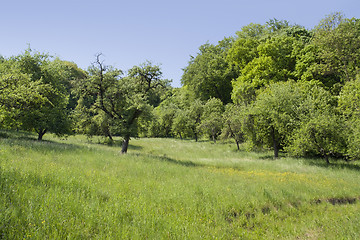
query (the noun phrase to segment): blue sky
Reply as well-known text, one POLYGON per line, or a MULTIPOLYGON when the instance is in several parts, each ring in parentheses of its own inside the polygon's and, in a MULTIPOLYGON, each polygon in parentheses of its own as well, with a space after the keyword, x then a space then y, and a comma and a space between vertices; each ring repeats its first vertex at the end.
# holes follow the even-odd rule
POLYGON ((105 63, 116 67, 125 71, 148 60, 161 66, 164 78, 173 80, 172 86, 179 87, 182 74, 182 68, 186 67, 191 55, 195 56, 198 51, 199 46, 207 42, 216 43, 225 37, 234 36, 236 32, 249 23, 258 23, 263 24, 270 19, 287 20, 291 23, 296 23, 310 29, 317 25, 321 19, 332 12, 341 11, 348 18, 360 18, 360 0, 304 0, 300 1, 284 0, 223 0, 219 1, 205 0, 184 0, 180 1, 162 0, 147 1, 143 0, 122 1, 108 0, 61 0, 56 1, 48 0, 12 0, 2 2, 0 17, 1 25, 0 54, 6 57, 20 54, 30 45, 32 49, 42 52, 47 52, 62 59, 75 62, 79 67, 86 69, 95 59, 95 53, 104 53, 105 63))

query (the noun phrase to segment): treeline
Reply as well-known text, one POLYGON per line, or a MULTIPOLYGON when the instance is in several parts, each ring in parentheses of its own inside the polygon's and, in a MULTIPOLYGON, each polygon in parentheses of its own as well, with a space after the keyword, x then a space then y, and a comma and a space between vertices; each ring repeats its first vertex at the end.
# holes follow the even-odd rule
POLYGON ((35 131, 38 135, 38 140, 42 140, 45 133, 50 132, 60 136, 78 133, 90 135, 104 135, 112 141, 112 135, 119 135, 124 137, 122 152, 126 154, 130 138, 139 134, 138 122, 149 118, 154 107, 160 104, 161 98, 170 87, 168 80, 162 79, 162 74, 159 67, 147 62, 139 66, 135 66, 124 75, 122 71, 111 66, 107 66, 103 62, 101 54, 97 54, 95 62, 85 71, 79 68, 73 63, 65 61, 27 49, 24 53, 13 57, 0 59, 0 121, 2 129, 20 129, 30 131, 35 131))
POLYGON ((111 143, 113 136, 122 136, 124 140, 122 152, 126 151, 131 136, 192 138, 197 141, 199 137, 207 136, 215 142, 220 138, 233 138, 237 144, 243 143, 250 150, 262 148, 273 149, 276 158, 281 150, 295 156, 320 155, 328 161, 330 157, 356 159, 360 158, 360 19, 347 19, 338 12, 325 17, 312 31, 285 21, 273 19, 264 24, 249 24, 236 33, 236 37, 225 38, 216 45, 207 43, 201 46, 197 55, 191 58, 182 75, 182 88, 171 88, 168 80, 162 78, 161 69, 149 62, 136 66, 124 73, 120 70, 104 64, 101 54, 97 55, 95 61, 86 71, 78 68, 75 64, 29 50, 18 56, 0 59, 0 127, 37 131, 40 140, 47 131, 61 135, 75 133, 106 136, 111 143))
MULTIPOLYGON (((200 47, 200 53, 190 61, 184 72, 182 82, 186 90, 193 93, 196 98, 206 101, 204 105, 203 120, 199 121, 199 128, 205 128, 214 140, 217 136, 232 137, 237 143, 246 142, 249 148, 270 148, 274 150, 274 156, 278 157, 280 149, 294 156, 321 155, 329 162, 329 157, 338 157, 357 160, 360 156, 360 77, 359 73, 360 63, 360 19, 347 19, 338 12, 325 17, 313 30, 308 30, 303 27, 274 19, 263 25, 250 23, 239 31, 236 38, 225 38, 216 45, 206 44, 200 47), (212 112, 207 112, 206 107, 219 102, 212 112), (212 115, 213 123, 205 121, 207 114, 212 115)), ((174 123, 179 121, 175 116, 174 123)), ((177 129, 176 124, 172 128, 177 129)))

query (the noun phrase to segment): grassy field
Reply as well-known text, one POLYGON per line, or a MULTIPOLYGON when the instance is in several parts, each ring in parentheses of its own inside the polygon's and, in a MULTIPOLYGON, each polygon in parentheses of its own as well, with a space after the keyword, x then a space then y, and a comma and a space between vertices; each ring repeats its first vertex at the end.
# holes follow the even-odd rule
POLYGON ((120 145, 109 146, 97 143, 102 139, 93 138, 90 142, 85 136, 79 136, 59 139, 47 134, 43 142, 34 141, 35 136, 23 133, 11 133, 1 132, 0 140, 0 239, 360 239, 360 164, 337 162, 328 167, 322 159, 295 159, 283 157, 277 160, 271 159, 271 153, 257 153, 237 152, 234 144, 185 141, 171 139, 132 139, 128 155, 120 155, 120 145))

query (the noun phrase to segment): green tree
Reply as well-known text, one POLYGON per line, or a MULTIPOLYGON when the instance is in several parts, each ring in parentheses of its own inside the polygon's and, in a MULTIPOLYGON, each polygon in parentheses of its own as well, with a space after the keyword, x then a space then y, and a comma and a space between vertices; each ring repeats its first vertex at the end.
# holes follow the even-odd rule
POLYGON ((155 129, 154 136, 159 137, 171 137, 173 132, 173 122, 177 111, 178 111, 179 107, 175 103, 171 101, 173 99, 166 101, 162 102, 159 106, 154 109, 154 113, 157 119, 156 124, 158 125, 155 129))
POLYGON ((153 112, 155 117, 151 122, 149 127, 151 132, 150 136, 159 137, 157 136, 167 137, 181 134, 181 137, 194 137, 197 142, 200 132, 199 126, 201 122, 201 118, 203 111, 203 102, 199 99, 195 98, 193 91, 188 90, 186 86, 181 87, 183 88, 172 89, 171 94, 164 99, 159 106, 155 108, 153 112))
POLYGON ((222 130, 222 134, 223 138, 232 138, 235 140, 237 147, 238 150, 240 150, 240 143, 244 142, 245 140, 245 131, 244 133, 245 122, 247 118, 247 113, 245 109, 245 106, 235 105, 230 103, 225 106, 225 111, 223 114, 224 125, 222 130))
POLYGON ((346 142, 347 142, 346 131, 345 125, 339 117, 334 114, 330 113, 324 113, 320 114, 313 114, 307 121, 303 121, 300 127, 294 131, 293 139, 287 150, 294 155, 298 156, 302 156, 308 154, 313 154, 320 155, 325 158, 326 162, 330 164, 329 157, 332 156, 344 156, 347 147, 346 142))
POLYGON ((200 128, 202 116, 204 111, 204 106, 203 102, 199 99, 196 99, 190 103, 188 111, 189 117, 188 127, 189 127, 196 142, 198 141, 199 136, 200 132, 200 128))
POLYGON ((0 63, 0 123, 3 128, 21 128, 20 113, 26 111, 31 111, 34 109, 40 108, 47 100, 43 94, 49 87, 48 85, 44 85, 40 80, 32 81, 30 74, 22 73, 19 68, 18 63, 13 59, 3 59, 0 63))
POLYGON ((163 80, 161 71, 159 67, 147 62, 139 66, 135 66, 128 71, 128 76, 122 78, 120 70, 105 65, 101 59, 101 54, 97 54, 95 63, 89 69, 89 78, 83 84, 83 92, 85 96, 96 96, 96 101, 91 104, 90 108, 94 108, 103 112, 118 128, 119 133, 123 136, 122 153, 126 153, 129 145, 130 138, 138 135, 138 122, 141 116, 151 111, 153 102, 154 96, 158 88, 165 88, 168 84, 168 80, 163 80))
POLYGON ((256 97, 256 92, 260 89, 272 83, 282 81, 286 81, 290 79, 297 80, 299 79, 300 74, 296 75, 296 65, 298 57, 298 53, 310 42, 312 36, 310 32, 298 25, 290 25, 288 21, 280 21, 276 19, 272 19, 265 25, 251 24, 242 28, 242 31, 237 32, 238 37, 229 50, 227 56, 227 61, 235 66, 240 75, 232 83, 233 87, 232 98, 233 102, 247 105, 254 101, 256 97))
POLYGON ((272 83, 294 79, 295 77, 293 73, 294 72, 296 63, 295 58, 292 54, 294 47, 294 43, 297 41, 296 38, 285 35, 278 35, 261 42, 256 48, 256 54, 254 53, 255 58, 248 62, 240 71, 240 75, 233 83, 233 87, 232 98, 234 102, 248 104, 255 100, 257 90, 272 83))
POLYGON ((173 121, 172 128, 172 132, 173 130, 174 134, 179 134, 181 140, 184 137, 189 136, 190 129, 188 125, 190 121, 189 114, 187 110, 178 109, 175 114, 173 121))
POLYGON ((360 159, 360 150, 359 146, 360 140, 360 84, 360 76, 357 76, 356 80, 352 81, 346 82, 340 93, 339 98, 338 105, 339 103, 339 109, 341 113, 344 117, 346 121, 348 132, 349 132, 348 137, 348 151, 347 153, 350 158, 355 159, 360 159))
POLYGON ((340 13, 329 14, 325 19, 324 18, 315 29, 314 40, 314 44, 319 47, 319 56, 322 61, 319 66, 322 67, 323 72, 334 71, 340 78, 340 83, 343 83, 347 81, 354 80, 356 75, 359 74, 360 52, 360 19, 347 19, 340 13))
MULTIPOLYGON (((42 54, 28 49, 22 54, 10 59, 11 62, 15 63, 18 73, 29 76, 30 80, 32 86, 37 86, 38 90, 34 92, 39 94, 43 100, 40 104, 27 104, 27 109, 17 108, 18 112, 17 117, 21 124, 21 128, 27 130, 35 130, 38 134, 38 140, 42 140, 43 135, 47 132, 51 132, 58 135, 69 134, 71 133, 71 122, 69 116, 68 108, 67 110, 69 94, 66 90, 64 82, 65 76, 59 69, 57 66, 57 62, 51 60, 51 57, 47 54, 42 54)), ((25 88, 27 83, 25 83, 25 88)))
POLYGON ((298 108, 303 98, 303 94, 301 89, 294 81, 284 82, 274 83, 270 85, 259 94, 254 104, 251 111, 254 116, 254 131, 256 142, 255 144, 272 148, 274 152, 274 157, 277 158, 280 150, 284 147, 293 130, 296 129, 299 123, 298 108))
POLYGON ((320 155, 326 159, 327 163, 329 163, 329 157, 334 156, 344 156, 347 148, 347 136, 348 132, 346 128, 343 120, 336 110, 336 98, 323 88, 317 85, 305 84, 303 88, 304 95, 303 99, 298 107, 298 127, 293 131, 286 148, 289 153, 298 156, 303 156, 308 154, 315 155, 320 155))
POLYGON ((226 57, 227 51, 231 45, 231 40, 225 39, 217 45, 207 44, 202 45, 199 49, 200 51, 196 57, 192 57, 188 66, 184 69, 184 73, 182 77, 182 84, 195 93, 196 98, 200 98, 201 100, 205 101, 213 97, 221 99, 225 103, 231 102, 231 94, 232 88, 231 81, 237 76, 237 72, 233 66, 226 61, 226 57))
POLYGON ((201 123, 199 127, 202 131, 205 135, 206 134, 211 137, 215 144, 217 138, 221 133, 221 132, 223 125, 222 116, 224 109, 224 108, 223 104, 221 100, 216 98, 211 98, 205 103, 202 117, 201 118, 201 123))

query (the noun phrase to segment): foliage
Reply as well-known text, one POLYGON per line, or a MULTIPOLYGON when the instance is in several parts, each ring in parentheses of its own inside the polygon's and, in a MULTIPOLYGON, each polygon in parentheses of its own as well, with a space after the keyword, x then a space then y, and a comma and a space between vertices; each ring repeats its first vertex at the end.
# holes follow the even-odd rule
POLYGON ((314 42, 320 49, 319 57, 323 60, 324 70, 327 71, 333 71, 339 75, 341 83, 355 79, 355 77, 359 70, 358 68, 360 61, 360 19, 346 19, 339 13, 335 13, 328 16, 320 22, 316 29, 314 37, 314 42))
POLYGON ((81 86, 81 91, 85 98, 95 97, 95 101, 90 102, 90 109, 103 113, 100 118, 100 125, 104 124, 109 128, 108 124, 111 123, 112 126, 117 128, 117 132, 124 138, 122 152, 126 154, 130 138, 138 136, 138 121, 140 117, 148 114, 151 109, 151 105, 157 105, 157 92, 159 88, 166 88, 168 81, 162 79, 162 74, 158 66, 153 66, 149 61, 139 66, 135 66, 128 71, 128 76, 124 77, 120 77, 123 72, 110 66, 106 66, 101 59, 101 54, 96 55, 96 61, 89 69, 89 78, 85 80, 81 86))
POLYGON ((152 130, 153 134, 152 136, 161 137, 172 137, 173 123, 176 113, 179 109, 177 105, 169 100, 168 101, 164 100, 158 107, 154 109, 154 113, 156 117, 157 121, 155 124, 159 125, 158 126, 155 130, 156 131, 152 130))
POLYGON ((339 109, 342 114, 347 122, 347 128, 349 129, 348 140, 348 156, 353 159, 360 159, 360 152, 359 148, 360 138, 360 126, 359 128, 360 118, 360 77, 359 74, 355 81, 346 82, 340 93, 339 98, 339 109))
POLYGON ((339 95, 339 109, 347 119, 351 119, 354 118, 359 119, 360 117, 360 75, 358 75, 355 81, 346 82, 339 95))
POLYGON ((198 139, 200 132, 200 128, 203 112, 204 114, 204 106, 203 102, 198 99, 196 99, 190 103, 189 106, 188 112, 189 116, 189 119, 188 126, 192 133, 193 137, 194 137, 196 142, 198 141, 198 139))
POLYGON ((287 149, 290 153, 298 156, 302 156, 308 154, 314 154, 323 156, 329 164, 329 157, 332 156, 337 157, 342 156, 346 153, 347 145, 347 133, 343 119, 339 115, 335 108, 336 100, 328 91, 316 85, 306 84, 303 85, 305 95, 299 107, 299 118, 298 122, 299 126, 293 133, 287 149))
POLYGON ((173 120, 172 128, 172 132, 176 133, 174 134, 179 134, 181 140, 183 137, 188 136, 191 134, 188 125, 190 121, 190 118, 188 112, 185 110, 180 109, 178 110, 177 110, 173 120))
POLYGON ((245 106, 230 104, 232 103, 225 105, 225 110, 223 114, 223 119, 224 123, 222 131, 222 137, 226 139, 227 138, 232 138, 234 139, 237 146, 237 149, 240 150, 240 143, 244 142, 245 140, 245 131, 244 129, 246 125, 245 123, 247 119, 247 112, 245 106))
POLYGON ((193 138, 197 141, 200 134, 199 126, 201 122, 201 118, 203 110, 203 104, 201 100, 195 98, 193 94, 185 87, 181 88, 172 90, 172 94, 162 101, 160 105, 154 109, 153 113, 154 115, 151 121, 149 126, 150 136, 155 137, 164 137, 179 136, 180 138, 185 137, 189 137, 193 138))
MULTIPOLYGON (((295 52, 309 40, 309 35, 307 31, 300 27, 290 27, 285 24, 283 28, 281 24, 277 27, 271 27, 271 33, 274 29, 281 28, 266 37, 264 32, 263 38, 255 37, 241 37, 237 39, 229 51, 228 60, 229 61, 239 67, 240 75, 233 83, 233 89, 232 98, 235 103, 240 103, 249 104, 255 100, 256 96, 256 90, 275 82, 284 81, 297 78, 296 73, 296 62, 297 56, 295 52)), ((272 24, 278 25, 275 20, 272 24)))
POLYGON ((203 133, 207 134, 213 141, 215 144, 217 137, 221 134, 221 130, 223 126, 222 115, 224 111, 224 107, 220 99, 214 98, 210 98, 205 104, 203 109, 203 114, 201 117, 201 123, 199 127, 203 133))
POLYGON ((287 82, 282 82, 271 84, 259 94, 252 108, 252 112, 255 118, 254 123, 254 134, 256 137, 256 144, 272 148, 274 151, 274 158, 278 157, 279 150, 283 148, 288 138, 299 123, 299 119, 298 108, 303 98, 303 94, 300 87, 294 81, 289 81, 287 82))
POLYGON ((225 39, 217 45, 207 44, 202 45, 199 49, 200 51, 196 57, 192 57, 188 66, 184 69, 184 73, 182 77, 182 84, 190 89, 194 92, 196 97, 204 101, 205 101, 211 98, 219 98, 225 104, 231 101, 231 93, 232 89, 231 82, 236 76, 237 72, 233 66, 226 61, 227 50, 231 44, 231 39, 225 39))
POLYGON ((294 131, 293 140, 288 150, 293 154, 300 156, 306 155, 307 153, 314 154, 319 154, 325 158, 328 164, 329 162, 329 156, 343 156, 346 152, 346 130, 344 124, 338 116, 329 114, 320 114, 317 116, 313 116, 307 121, 302 123, 301 127, 294 131))
POLYGON ((105 65, 98 53, 95 63, 85 71, 77 67, 76 64, 33 51, 30 48, 20 55, 8 58, 0 57, 0 128, 36 131, 40 140, 47 131, 62 135, 75 131, 89 136, 100 135, 108 137, 111 143, 116 135, 123 137, 123 152, 127 152, 130 136, 195 138, 196 142, 203 135, 209 137, 215 142, 220 135, 224 138, 233 138, 240 150, 240 142, 253 149, 273 149, 276 158, 282 150, 293 156, 320 155, 329 161, 330 157, 345 157, 349 159, 359 159, 359 104, 360 20, 355 18, 347 19, 339 12, 326 16, 312 31, 284 20, 271 19, 264 24, 249 24, 236 33, 236 37, 225 38, 216 44, 207 43, 200 46, 198 54, 190 59, 181 80, 183 87, 172 89, 168 80, 163 79, 160 67, 148 62, 132 68, 124 76, 121 70, 105 65))
POLYGON ((38 108, 47 101, 41 93, 48 87, 40 82, 42 81, 31 81, 29 74, 21 73, 17 66, 17 62, 10 60, 4 60, 0 64, 0 116, 1 118, 0 123, 3 128, 19 128, 21 125, 20 114, 25 111, 31 111, 32 108, 38 108))
POLYGON ((51 132, 60 135, 71 133, 71 122, 68 117, 68 103, 70 88, 66 89, 66 82, 71 74, 70 72, 63 68, 62 62, 58 59, 51 61, 51 58, 46 54, 41 54, 28 49, 23 54, 9 59, 7 64, 11 64, 13 66, 3 68, 2 78, 7 82, 7 89, 10 90, 16 88, 9 96, 5 105, 11 105, 15 111, 12 113, 16 120, 18 127, 28 130, 35 130, 38 134, 38 139, 41 140, 43 135, 47 132, 51 132), (13 103, 9 102, 11 97, 13 103))

